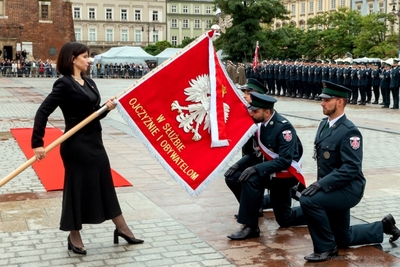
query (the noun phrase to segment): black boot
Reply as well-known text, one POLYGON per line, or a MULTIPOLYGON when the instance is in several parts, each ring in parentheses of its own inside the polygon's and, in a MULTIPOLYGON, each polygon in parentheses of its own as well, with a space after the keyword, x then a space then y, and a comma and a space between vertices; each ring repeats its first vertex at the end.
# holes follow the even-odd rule
POLYGON ((394 225, 396 224, 395 220, 391 214, 387 214, 382 220, 383 227, 383 231, 385 234, 392 235, 392 237, 388 240, 391 242, 393 242, 397 240, 400 236, 400 230, 394 225))

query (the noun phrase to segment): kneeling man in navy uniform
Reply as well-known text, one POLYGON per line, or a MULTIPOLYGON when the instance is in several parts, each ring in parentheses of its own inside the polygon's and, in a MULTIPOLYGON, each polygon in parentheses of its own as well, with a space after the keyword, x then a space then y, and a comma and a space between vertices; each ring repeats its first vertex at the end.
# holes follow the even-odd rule
POLYGON ((381 243, 383 239, 383 233, 391 235, 390 242, 397 240, 400 236, 400 231, 395 225, 395 220, 391 214, 386 215, 382 220, 373 223, 350 226, 350 209, 358 204, 363 197, 366 181, 362 172, 363 138, 357 127, 346 117, 344 111, 351 89, 323 80, 324 87, 321 96, 323 113, 329 117, 323 119, 318 129, 314 143, 314 157, 317 163, 317 181, 310 185, 303 191, 300 200, 301 207, 306 218, 314 249, 314 253, 303 257, 308 261, 324 261, 338 255, 338 248, 368 244, 381 243))

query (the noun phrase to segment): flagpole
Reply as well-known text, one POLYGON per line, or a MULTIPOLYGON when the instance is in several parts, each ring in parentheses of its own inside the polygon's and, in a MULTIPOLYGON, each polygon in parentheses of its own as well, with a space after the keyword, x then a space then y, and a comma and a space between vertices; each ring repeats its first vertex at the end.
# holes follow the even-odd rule
MULTIPOLYGON (((45 152, 47 153, 63 142, 82 128, 107 110, 107 106, 105 104, 104 106, 86 118, 74 127, 65 133, 45 148, 45 152)), ((169 60, 164 62, 149 72, 149 73, 138 80, 131 86, 126 89, 117 96, 114 97, 114 99, 118 99, 123 96, 123 95, 137 86, 142 82, 146 80, 152 75, 148 75, 154 72, 158 69, 168 64, 180 54, 189 49, 203 39, 205 35, 214 36, 214 30, 211 30, 199 37, 180 51, 174 57, 169 60)), ((1 180, 0 181, 0 187, 1 187, 8 182, 14 178, 23 171, 33 164, 38 159, 34 156, 28 160, 1 180)))
MULTIPOLYGON (((104 106, 95 112, 94 112, 89 116, 72 128, 49 145, 45 148, 45 152, 48 153, 53 149, 70 137, 90 122, 106 111, 108 107, 105 104, 104 106)), ((37 159, 35 155, 28 160, 8 175, 1 180, 0 181, 0 187, 1 187, 12 179, 14 178, 20 173, 33 164, 37 159)))

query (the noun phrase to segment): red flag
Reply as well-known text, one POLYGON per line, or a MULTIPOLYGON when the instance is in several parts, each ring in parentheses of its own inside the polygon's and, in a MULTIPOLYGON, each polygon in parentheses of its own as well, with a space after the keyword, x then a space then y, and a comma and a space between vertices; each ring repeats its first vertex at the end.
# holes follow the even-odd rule
POLYGON ((221 172, 237 153, 241 147, 252 134, 256 128, 246 108, 246 103, 229 79, 216 54, 211 41, 215 31, 210 31, 170 60, 155 69, 139 81, 123 95, 118 98, 119 103, 118 108, 120 112, 137 136, 178 183, 191 195, 198 195, 221 172))
POLYGON ((255 71, 257 69, 258 63, 258 55, 259 45, 257 40, 254 56, 253 61, 253 70, 255 71))

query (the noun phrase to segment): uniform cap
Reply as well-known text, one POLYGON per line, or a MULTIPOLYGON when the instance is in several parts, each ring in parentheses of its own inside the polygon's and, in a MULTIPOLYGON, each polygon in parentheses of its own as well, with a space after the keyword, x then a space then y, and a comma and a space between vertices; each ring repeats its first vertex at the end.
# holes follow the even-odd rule
POLYGON ((322 80, 322 81, 324 88, 322 89, 322 93, 318 96, 321 98, 333 98, 335 97, 348 98, 349 94, 352 91, 348 88, 343 86, 324 80, 322 80))
POLYGON ((268 109, 273 109, 275 101, 276 102, 278 101, 274 98, 270 96, 253 92, 250 92, 251 98, 250 106, 247 108, 250 110, 256 110, 261 108, 268 109))
POLYGON ((241 87, 240 90, 244 91, 245 90, 252 90, 256 91, 261 94, 265 94, 268 91, 266 87, 255 79, 251 78, 249 78, 247 84, 241 87))

